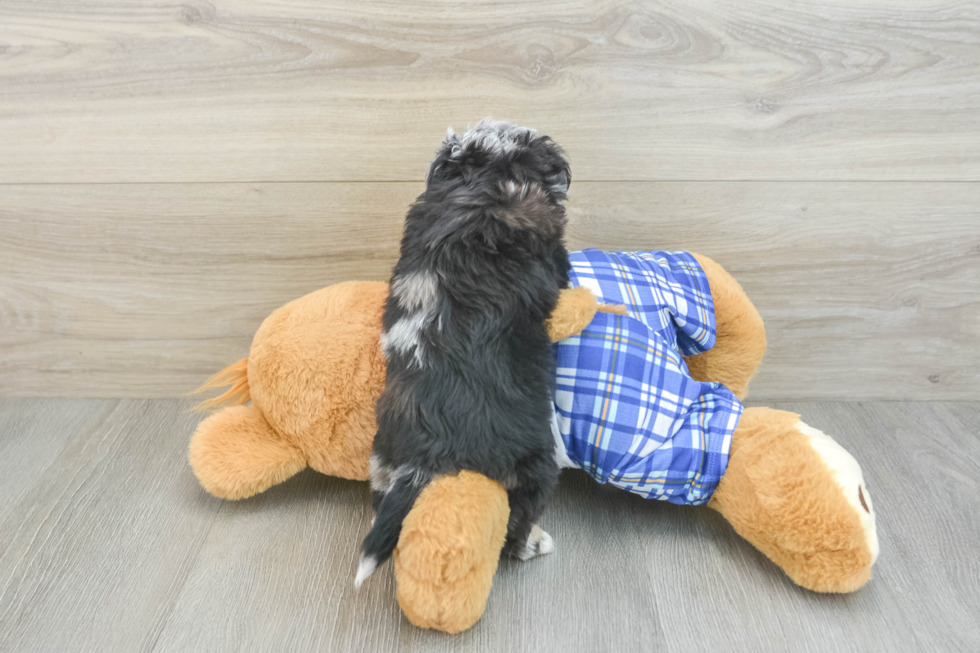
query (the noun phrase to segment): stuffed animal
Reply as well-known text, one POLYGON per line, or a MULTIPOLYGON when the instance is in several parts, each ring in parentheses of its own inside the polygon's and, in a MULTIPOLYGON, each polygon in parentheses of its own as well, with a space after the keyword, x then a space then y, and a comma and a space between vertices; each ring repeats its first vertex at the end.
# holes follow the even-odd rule
MULTIPOLYGON (((571 254, 573 288, 564 291, 549 323, 557 360, 553 429, 558 464, 581 468, 596 479, 648 497, 712 508, 800 585, 818 592, 851 592, 861 587, 869 578, 878 552, 873 506, 857 461, 830 437, 801 421, 797 414, 765 408, 743 408, 741 402, 766 349, 763 321, 740 286, 721 266, 705 256, 680 252, 610 253, 588 250, 571 254)), ((375 405, 385 382, 385 362, 379 342, 387 283, 345 282, 319 290, 285 305, 266 318, 254 338, 249 356, 214 376, 200 390, 231 385, 223 394, 202 404, 202 409, 229 405, 202 421, 190 442, 189 461, 204 488, 220 498, 243 499, 278 484, 307 467, 347 479, 368 480, 375 405)), ((394 558, 398 602, 412 624, 455 633, 470 627, 483 613, 505 536, 508 517, 507 494, 500 483, 471 471, 439 478, 422 492, 404 523, 394 558)))

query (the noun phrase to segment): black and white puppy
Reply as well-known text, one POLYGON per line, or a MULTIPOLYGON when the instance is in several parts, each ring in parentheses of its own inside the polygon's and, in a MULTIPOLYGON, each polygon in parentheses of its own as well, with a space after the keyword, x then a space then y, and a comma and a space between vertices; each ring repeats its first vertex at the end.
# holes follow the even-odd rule
POLYGON ((568 255, 563 240, 566 219, 563 205, 570 181, 570 170, 561 150, 551 139, 526 128, 487 119, 458 136, 450 130, 428 171, 425 190, 407 213, 399 260, 394 270, 383 319, 382 345, 388 362, 386 386, 377 404, 378 429, 371 459, 371 480, 377 518, 364 543, 355 582, 357 588, 395 549, 403 521, 422 489, 438 475, 472 469, 502 483, 508 491, 510 514, 505 551, 524 559, 553 550, 552 539, 535 524, 557 483, 558 471, 551 428, 554 358, 545 323, 569 279, 568 255))

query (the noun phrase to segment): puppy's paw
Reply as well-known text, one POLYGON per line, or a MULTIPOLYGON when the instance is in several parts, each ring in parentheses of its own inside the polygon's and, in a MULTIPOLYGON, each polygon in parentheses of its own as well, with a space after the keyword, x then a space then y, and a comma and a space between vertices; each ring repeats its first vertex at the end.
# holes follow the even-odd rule
POLYGON ((534 524, 527 540, 524 545, 518 552, 518 557, 524 561, 543 555, 549 554, 555 550, 555 544, 553 538, 536 524, 534 524))

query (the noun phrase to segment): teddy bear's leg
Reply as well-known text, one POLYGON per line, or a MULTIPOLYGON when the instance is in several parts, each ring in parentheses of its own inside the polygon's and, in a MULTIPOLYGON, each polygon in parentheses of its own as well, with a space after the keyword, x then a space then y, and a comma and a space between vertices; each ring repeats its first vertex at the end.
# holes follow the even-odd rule
POLYGON ((281 439, 270 426, 260 411, 253 406, 232 406, 213 414, 199 424, 189 445, 189 461, 202 486, 213 495, 226 499, 240 499, 249 497, 284 481, 306 467, 306 461, 301 452, 281 439))
POLYGON ((747 408, 733 436, 728 467, 709 504, 724 515, 736 531, 776 563, 799 585, 818 592, 849 592, 857 590, 869 580, 878 549, 873 507, 858 462, 830 437, 802 422, 797 414, 766 408, 747 408))
POLYGON ((685 359, 692 376, 699 381, 724 383, 741 401, 747 395, 749 382, 754 375, 761 362, 766 349, 766 339, 763 321, 752 303, 737 281, 722 267, 706 256, 692 253, 704 271, 708 279, 714 305, 717 331, 716 342, 712 350, 685 359))
POLYGON ((398 601, 407 618, 415 625, 451 633, 461 632, 476 623, 483 613, 506 535, 509 516, 508 495, 501 484, 475 472, 463 471, 458 474, 439 477, 423 490, 403 523, 398 545, 393 555, 398 601))

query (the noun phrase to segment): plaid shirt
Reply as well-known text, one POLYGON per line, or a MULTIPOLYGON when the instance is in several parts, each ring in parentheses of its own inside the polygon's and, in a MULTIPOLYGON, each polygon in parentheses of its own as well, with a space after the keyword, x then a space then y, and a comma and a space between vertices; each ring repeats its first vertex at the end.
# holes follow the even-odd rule
POLYGON ((720 383, 704 383, 693 380, 682 357, 708 351, 714 344, 716 332, 713 302, 706 276, 694 258, 686 252, 604 252, 592 249, 570 254, 572 285, 588 287, 604 302, 626 305, 629 316, 598 313, 583 333, 557 343, 556 411, 554 425, 562 464, 582 468, 601 483, 609 483, 648 498, 655 498, 678 504, 705 504, 726 470, 732 435, 743 408, 735 396, 720 383))

